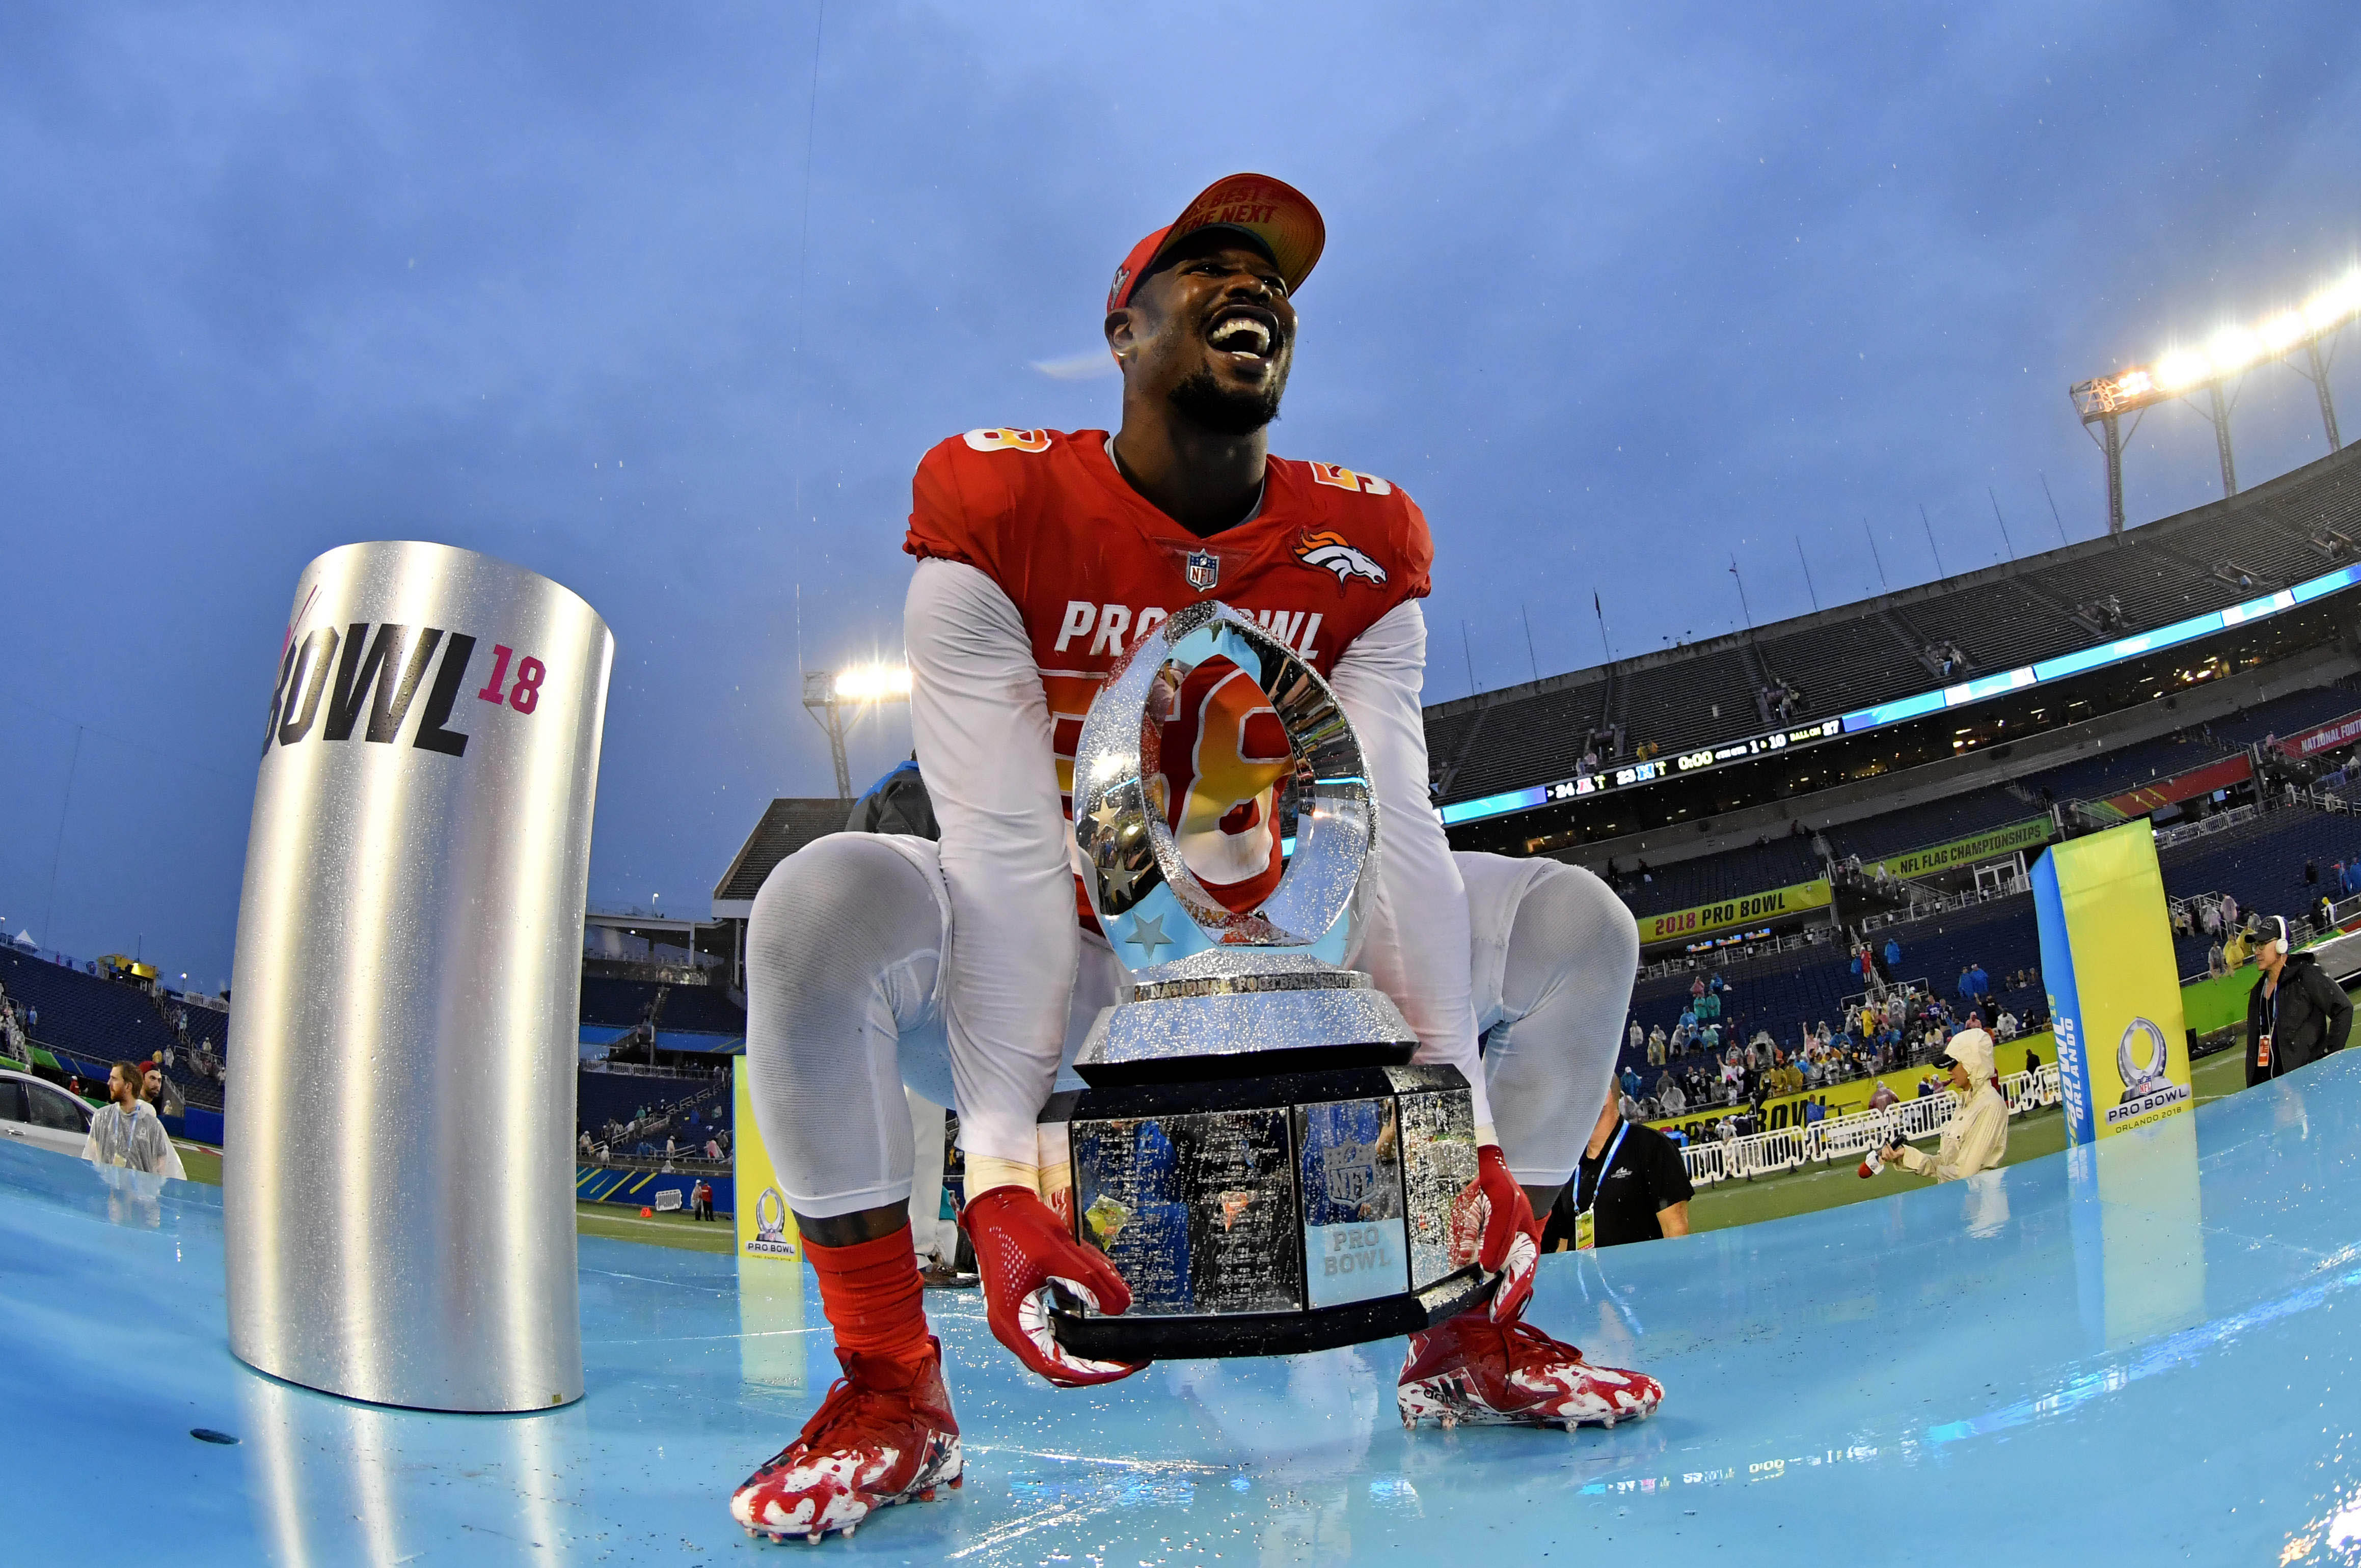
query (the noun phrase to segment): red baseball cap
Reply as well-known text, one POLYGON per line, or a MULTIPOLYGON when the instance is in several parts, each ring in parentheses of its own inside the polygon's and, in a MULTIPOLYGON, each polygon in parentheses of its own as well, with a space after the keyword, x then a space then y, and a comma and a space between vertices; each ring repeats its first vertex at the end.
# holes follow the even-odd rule
POLYGON ((1292 294, 1312 271, 1324 247, 1324 224, 1317 209, 1300 192, 1278 179, 1254 173, 1237 173, 1217 181, 1191 201, 1175 222, 1145 236, 1131 249, 1115 274, 1108 294, 1108 312, 1125 307, 1139 281, 1166 250, 1190 235, 1209 227, 1232 227, 1252 237, 1269 256, 1292 294))

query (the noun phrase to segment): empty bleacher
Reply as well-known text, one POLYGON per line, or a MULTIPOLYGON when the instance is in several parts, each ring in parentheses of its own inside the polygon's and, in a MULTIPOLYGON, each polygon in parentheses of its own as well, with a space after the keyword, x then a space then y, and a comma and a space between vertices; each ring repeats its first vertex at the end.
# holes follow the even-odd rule
POLYGON ((2216 736, 2235 745, 2260 743, 2268 735, 2286 738, 2361 709, 2361 692, 2342 682, 2255 705, 2230 718, 2214 720, 2210 727, 2216 736))
POLYGON ((1642 881, 1637 875, 1623 880, 1622 897, 1636 915, 1653 915, 1700 905, 1728 897, 1804 883, 1821 874, 1821 865, 1807 839, 1788 836, 1763 844, 1661 868, 1650 867, 1642 881))
POLYGON ((746 1033, 746 1014, 718 986, 673 985, 668 987, 659 1023, 663 1032, 687 1032, 741 1037, 746 1033))
POLYGON ((1516 704, 1514 724, 1487 723, 1477 736, 1477 743, 1463 757, 1433 750, 1439 738, 1430 736, 1431 755, 1456 761, 1452 794, 1476 795, 1546 778, 1574 774, 1590 732, 1603 723, 1604 685, 1592 684, 1541 693, 1516 704))
MULTIPOLYGON (((1910 604, 1906 611, 1909 624, 1928 641, 1949 640, 1970 656, 1972 672, 1982 673, 2027 664, 2094 644, 2103 640, 2092 628, 2029 587, 2025 577, 2006 577, 1910 604)), ((1889 695, 1897 696, 1928 687, 1927 672, 1920 666, 1916 684, 1889 695)))
POLYGON ((69 1070, 103 1077, 108 1066, 118 1060, 143 1060, 158 1055, 173 1040, 148 995, 126 983, 91 975, 18 952, 0 950, 0 981, 10 998, 38 1013, 29 1031, 35 1043, 61 1058, 74 1058, 69 1070))
POLYGON ((1866 861, 1945 843, 2047 812, 2037 793, 2030 798, 2013 793, 2007 786, 1994 786, 1828 828, 1826 835, 1839 855, 1859 855, 1866 861))
POLYGON ((1875 616, 1812 628, 1762 641, 1757 652, 1767 672, 1801 691, 1806 715, 1843 714, 1924 689, 1929 679, 1926 669, 1902 635, 1875 616))
MULTIPOLYGON (((1668 754, 1755 733, 1764 728, 1756 703, 1756 686, 1738 649, 1726 646, 1617 674, 1613 718, 1624 724, 1629 745, 1651 740, 1668 754)), ((1504 712, 1494 714, 1483 739, 1488 748, 1519 732, 1525 720, 1504 712)), ((1515 783, 1541 782, 1540 777, 1521 777, 1515 783)), ((1509 787, 1507 779, 1493 787, 1509 787)))
POLYGON ((586 975, 581 978, 580 1022, 590 1025, 628 1028, 644 1021, 653 1004, 659 987, 657 982, 586 975))
MULTIPOLYGON (((2361 537, 2361 454, 2348 449, 2224 502, 1961 577, 1676 652, 1614 667, 1609 720, 1623 724, 1628 742, 1653 741, 1671 754, 1760 732, 1756 669, 1799 687, 1806 701, 1799 718, 1836 715, 1938 685, 1916 655, 1925 642, 1949 639, 1969 654, 1975 673, 2006 670, 2256 598, 2354 562, 2357 551, 2329 539, 2333 551, 2315 545, 2313 536, 2361 537), (2112 596, 2124 613, 2121 627, 2103 632, 2074 611, 2112 596), (2225 573, 2233 564, 2254 577, 2242 585, 2225 573)), ((1560 690, 1499 693, 1438 706, 1427 713, 1431 756, 1452 772, 1444 800, 1460 801, 1571 775, 1589 718, 1571 694, 1602 694, 1609 671, 1584 671, 1560 690)))

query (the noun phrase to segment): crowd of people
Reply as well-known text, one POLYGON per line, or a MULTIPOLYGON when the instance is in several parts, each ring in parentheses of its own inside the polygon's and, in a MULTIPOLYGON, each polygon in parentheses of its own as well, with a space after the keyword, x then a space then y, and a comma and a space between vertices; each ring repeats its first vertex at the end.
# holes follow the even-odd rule
MULTIPOLYGON (((1960 973, 1956 1004, 1908 984, 1886 984, 1837 1020, 1801 1024, 1789 1040, 1777 1040, 1767 1027, 1748 1030, 1726 1013, 1731 989, 1719 972, 1697 977, 1674 1029, 1646 1028, 1633 1015, 1626 1032, 1631 1056, 1619 1076, 1622 1097, 1649 1120, 1676 1117, 1718 1108, 1737 1112, 1784 1095, 1797 1095, 1935 1058, 1961 1027, 1984 1028, 2004 1044, 2039 1025, 2039 1016, 2022 1017, 1996 995, 1990 974, 1972 962, 1960 973)), ((2039 986, 2037 970, 2020 970, 2007 976, 2009 992, 2039 986)))
POLYGON ((719 1164, 730 1158, 731 1135, 726 1121, 709 1105, 699 1103, 684 1108, 678 1105, 653 1107, 642 1103, 628 1120, 609 1119, 597 1133, 586 1127, 578 1132, 577 1152, 583 1158, 605 1161, 618 1157, 672 1161, 682 1159, 719 1164))

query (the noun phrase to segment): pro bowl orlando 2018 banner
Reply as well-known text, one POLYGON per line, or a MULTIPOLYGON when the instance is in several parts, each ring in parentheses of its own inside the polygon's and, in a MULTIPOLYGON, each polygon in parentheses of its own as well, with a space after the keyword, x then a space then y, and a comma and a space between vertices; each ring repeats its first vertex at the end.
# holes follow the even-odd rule
POLYGON ((1824 878, 1811 882, 1719 901, 1713 904, 1658 915, 1635 916, 1642 946, 1694 937, 1828 906, 1832 898, 1830 885, 1824 878))
POLYGON ((740 1258, 764 1257, 799 1263, 801 1253, 798 1234, 766 1148, 752 1102, 749 1060, 742 1055, 732 1058, 733 1079, 732 1161, 737 1201, 735 1207, 736 1252, 740 1258))
POLYGON ((2082 1145, 2186 1113, 2193 1101, 2177 966, 2153 831, 2146 821, 2139 821, 2055 845, 2035 863, 2033 880, 2045 983, 2052 1016, 2070 1142, 2082 1145))

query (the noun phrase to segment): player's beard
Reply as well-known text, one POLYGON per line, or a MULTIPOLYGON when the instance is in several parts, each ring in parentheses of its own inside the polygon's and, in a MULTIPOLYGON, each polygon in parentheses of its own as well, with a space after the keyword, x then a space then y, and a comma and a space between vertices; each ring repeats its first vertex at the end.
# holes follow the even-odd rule
POLYGON ((1254 433, 1277 419, 1285 384, 1285 368, 1275 369, 1260 388, 1250 390, 1226 390, 1208 367, 1202 367, 1172 388, 1168 399, 1178 412, 1202 428, 1219 434, 1240 436, 1254 433))

